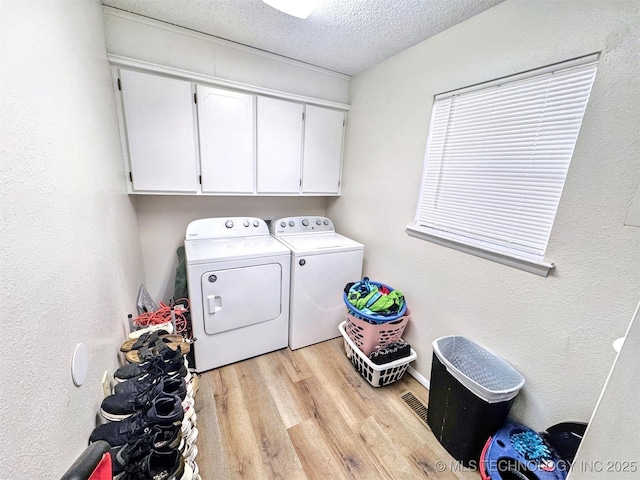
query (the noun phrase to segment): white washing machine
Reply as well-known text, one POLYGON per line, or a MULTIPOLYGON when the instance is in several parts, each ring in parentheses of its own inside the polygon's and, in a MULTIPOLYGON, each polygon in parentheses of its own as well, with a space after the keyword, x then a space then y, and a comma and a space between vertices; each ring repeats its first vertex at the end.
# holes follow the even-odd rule
POLYGON ((346 310, 343 299, 344 288, 347 283, 360 281, 362 273, 364 246, 358 242, 336 233, 332 222, 328 218, 314 216, 281 218, 271 224, 271 233, 291 250, 291 280, 290 305, 289 348, 296 349, 341 336, 338 327, 345 318, 346 310))
POLYGON ((290 250, 270 235, 268 226, 262 219, 250 217, 233 218, 210 218, 193 221, 188 226, 185 239, 185 254, 193 333, 197 341, 194 345, 195 368, 201 372, 286 347, 288 343, 290 274, 290 250))

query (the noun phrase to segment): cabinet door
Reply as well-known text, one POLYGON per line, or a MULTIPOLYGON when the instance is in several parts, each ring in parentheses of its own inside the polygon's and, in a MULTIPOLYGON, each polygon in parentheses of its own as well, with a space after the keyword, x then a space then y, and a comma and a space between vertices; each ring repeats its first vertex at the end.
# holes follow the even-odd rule
POLYGON ((257 102, 257 189, 258 193, 299 193, 300 189, 303 126, 302 119, 304 105, 300 104, 266 97, 258 97, 257 102))
POLYGON ((254 183, 255 99, 254 95, 241 93, 197 85, 198 107, 198 127, 200 142, 200 153, 202 184, 202 191, 209 193, 254 193, 254 183))
POLYGON ((197 148, 192 88, 189 82, 132 71, 120 70, 120 76, 122 88, 123 113, 125 121, 133 191, 184 192, 196 192, 198 187, 197 174, 197 148))
POLYGON ((311 105, 306 105, 303 164, 303 174, 302 193, 326 193, 335 194, 339 193, 339 187, 343 140, 344 120, 344 112, 311 105))

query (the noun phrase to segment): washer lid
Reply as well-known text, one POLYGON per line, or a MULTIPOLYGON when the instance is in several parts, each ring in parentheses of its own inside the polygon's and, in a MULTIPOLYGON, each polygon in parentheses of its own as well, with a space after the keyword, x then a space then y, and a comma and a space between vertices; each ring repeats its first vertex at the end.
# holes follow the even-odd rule
POLYGON ((332 253, 340 251, 347 251, 364 249, 364 245, 360 243, 336 233, 321 233, 317 234, 299 234, 280 236, 279 240, 289 247, 294 255, 303 254, 307 255, 312 254, 332 253))
POLYGON ((241 237, 218 239, 185 240, 185 253, 187 264, 191 265, 232 260, 250 258, 256 258, 268 256, 285 255, 289 254, 289 249, 269 235, 259 235, 257 236, 241 237))

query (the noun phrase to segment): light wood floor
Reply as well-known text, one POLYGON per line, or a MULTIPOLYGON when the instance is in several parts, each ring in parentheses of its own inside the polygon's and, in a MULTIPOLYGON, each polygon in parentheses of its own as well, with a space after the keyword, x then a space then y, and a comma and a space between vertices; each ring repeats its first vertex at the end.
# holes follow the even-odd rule
POLYGON ((338 338, 296 351, 285 349, 203 373, 196 396, 198 463, 203 480, 248 479, 453 479, 480 479, 479 473, 461 471, 428 429, 399 396, 408 389, 426 405, 428 400, 428 391, 407 373, 399 382, 375 389, 356 372, 345 355, 342 338, 338 338))

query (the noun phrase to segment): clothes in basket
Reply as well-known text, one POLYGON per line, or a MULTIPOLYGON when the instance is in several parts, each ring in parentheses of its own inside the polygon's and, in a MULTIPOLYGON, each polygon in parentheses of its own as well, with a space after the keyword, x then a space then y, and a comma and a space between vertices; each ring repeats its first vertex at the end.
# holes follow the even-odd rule
POLYGON ((363 314, 373 314, 386 316, 398 314, 403 308, 405 303, 404 296, 400 291, 392 289, 386 285, 370 281, 369 277, 364 277, 362 281, 349 284, 345 287, 348 301, 358 311, 363 314))

